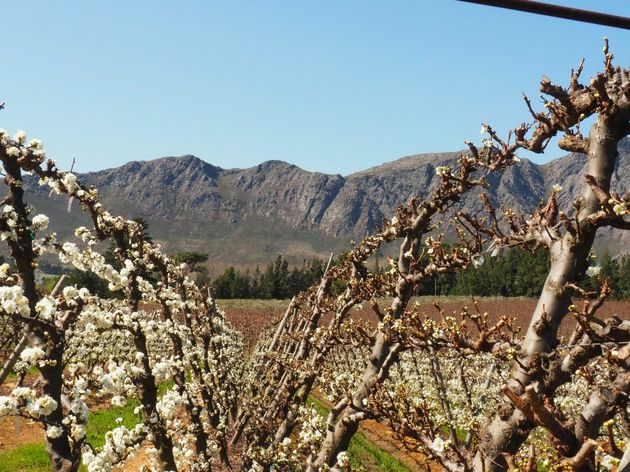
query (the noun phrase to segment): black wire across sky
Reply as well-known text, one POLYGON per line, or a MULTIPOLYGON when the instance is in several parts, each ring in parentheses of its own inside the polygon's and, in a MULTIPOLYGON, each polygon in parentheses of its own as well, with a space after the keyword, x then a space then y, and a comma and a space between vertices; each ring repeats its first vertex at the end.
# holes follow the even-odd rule
POLYGON ((497 7, 543 15, 584 22, 625 29, 630 29, 630 18, 626 17, 563 6, 528 0, 457 0, 459 1, 497 7))

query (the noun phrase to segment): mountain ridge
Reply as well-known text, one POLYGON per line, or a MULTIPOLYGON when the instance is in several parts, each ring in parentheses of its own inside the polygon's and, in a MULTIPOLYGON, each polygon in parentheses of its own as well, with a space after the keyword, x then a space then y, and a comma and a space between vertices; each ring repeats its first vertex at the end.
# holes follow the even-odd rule
MULTIPOLYGON (((199 250, 210 253, 211 258, 245 264, 266 261, 280 253, 297 258, 319 256, 348 247, 350 239, 356 240, 374 231, 385 217, 391 217, 396 207, 415 195, 424 198, 437 183, 435 168, 444 165, 454 166, 460 151, 412 155, 346 175, 307 171, 289 162, 270 160, 245 169, 226 169, 209 163, 193 155, 167 156, 148 161, 131 161, 119 167, 77 175, 79 179, 98 188, 105 206, 128 217, 141 216, 150 223, 152 235, 173 250, 199 250)), ((530 214, 556 183, 565 187, 559 196, 560 205, 567 207, 583 187, 584 156, 570 154, 544 164, 536 164, 525 158, 501 174, 488 175, 489 188, 487 192, 492 203, 530 214)), ((52 228, 60 233, 60 237, 70 237, 70 228, 85 219, 76 207, 68 214, 63 204, 55 203, 60 197, 49 196, 46 189, 32 185, 34 206, 51 215, 52 228)), ((625 140, 619 146, 620 158, 615 174, 613 189, 630 189, 630 140, 625 140)), ((474 213, 484 211, 477 192, 470 192, 454 207, 474 213)), ((610 238, 611 230, 602 233, 603 245, 627 244, 626 238, 610 238)))

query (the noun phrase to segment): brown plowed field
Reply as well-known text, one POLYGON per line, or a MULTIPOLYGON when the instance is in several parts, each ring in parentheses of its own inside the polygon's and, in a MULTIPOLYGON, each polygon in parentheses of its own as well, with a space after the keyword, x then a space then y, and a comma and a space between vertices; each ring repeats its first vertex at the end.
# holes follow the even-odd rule
MULTIPOLYGON (((278 300, 222 300, 217 303, 225 312, 227 317, 244 335, 246 347, 253 346, 263 327, 283 314, 289 302, 278 300)), ((487 312, 491 321, 497 321, 503 316, 515 318, 523 333, 526 329, 532 312, 538 299, 530 298, 517 298, 487 297, 477 299, 477 306, 482 313, 487 312)), ((466 306, 474 310, 472 298, 464 297, 418 297, 413 299, 409 306, 417 303, 421 312, 435 319, 439 318, 438 312, 432 303, 437 302, 447 314, 458 313, 466 306)), ((617 315, 622 319, 630 319, 630 301, 607 301, 598 312, 598 317, 603 318, 613 315, 617 315)), ((377 318, 368 305, 364 303, 362 309, 351 311, 351 316, 355 319, 371 322, 375 322, 377 318)), ((568 336, 572 332, 576 321, 568 317, 561 326, 560 335, 568 336)), ((382 300, 380 306, 387 306, 387 300, 382 300)), ((577 302, 579 308, 582 302, 577 302)))

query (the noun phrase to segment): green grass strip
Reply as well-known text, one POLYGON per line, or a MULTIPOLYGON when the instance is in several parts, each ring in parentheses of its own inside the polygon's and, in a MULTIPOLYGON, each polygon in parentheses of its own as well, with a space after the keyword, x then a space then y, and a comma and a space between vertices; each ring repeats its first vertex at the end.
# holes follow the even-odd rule
POLYGON ((369 467, 374 465, 379 468, 375 470, 394 472, 411 472, 409 468, 372 442, 360 433, 356 433, 351 441, 349 449, 349 453, 352 464, 353 458, 359 459, 356 466, 360 466, 369 467), (366 459, 370 459, 368 464, 362 463, 366 459))
MULTIPOLYGON (((387 472, 411 472, 411 470, 387 452, 382 449, 358 431, 352 438, 348 451, 352 469, 377 470, 387 472)), ((319 400, 313 397, 309 397, 307 404, 313 407, 321 416, 326 417, 329 413, 329 408, 319 400)))
POLYGON ((51 465, 43 444, 35 443, 21 446, 12 450, 0 453, 0 472, 21 472, 25 471, 34 472, 46 472, 50 471, 51 465))
MULTIPOLYGON (((90 414, 86 430, 87 438, 94 447, 102 447, 105 443, 105 433, 121 424, 131 429, 141 420, 140 416, 133 413, 134 408, 140 404, 137 400, 133 400, 121 407, 114 407, 104 410, 96 411, 90 414), (117 422, 117 418, 122 418, 122 422, 117 422)), ((0 453, 0 472, 15 472, 32 471, 37 472, 50 471, 51 465, 43 443, 34 443, 21 446, 12 450, 0 453)), ((86 470, 82 466, 81 470, 86 470)))
POLYGON ((110 430, 122 425, 130 429, 140 422, 141 418, 140 414, 134 414, 134 410, 140 403, 136 400, 131 400, 123 406, 119 407, 113 407, 106 409, 96 411, 90 414, 86 428, 86 432, 87 440, 96 448, 102 447, 105 443, 105 433, 110 430), (121 422, 115 421, 119 418, 123 418, 121 422))

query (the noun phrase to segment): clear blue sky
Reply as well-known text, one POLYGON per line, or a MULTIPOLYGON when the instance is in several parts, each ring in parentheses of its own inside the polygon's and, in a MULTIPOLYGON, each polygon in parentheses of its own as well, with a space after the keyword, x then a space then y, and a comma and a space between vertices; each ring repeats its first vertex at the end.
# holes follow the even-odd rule
MULTIPOLYGON (((6 110, 0 112, 0 126, 12 132, 24 128, 30 136, 42 138, 50 156, 64 169, 77 157, 77 171, 96 170, 168 155, 194 154, 223 168, 252 166, 269 159, 285 160, 310 170, 345 174, 411 154, 462 149, 465 139, 479 140, 480 123, 487 122, 504 131, 528 119, 520 94, 524 91, 537 101, 537 84, 542 73, 564 84, 581 57, 586 57, 585 79, 602 67, 602 37, 609 36, 617 64, 630 65, 630 31, 615 29, 446 0, 374 1, 138 1, 12 1, 2 4, 0 102, 7 101, 6 110)), ((630 17, 630 0, 564 0, 556 2, 630 17)), ((538 162, 562 154, 556 151, 538 162)))

